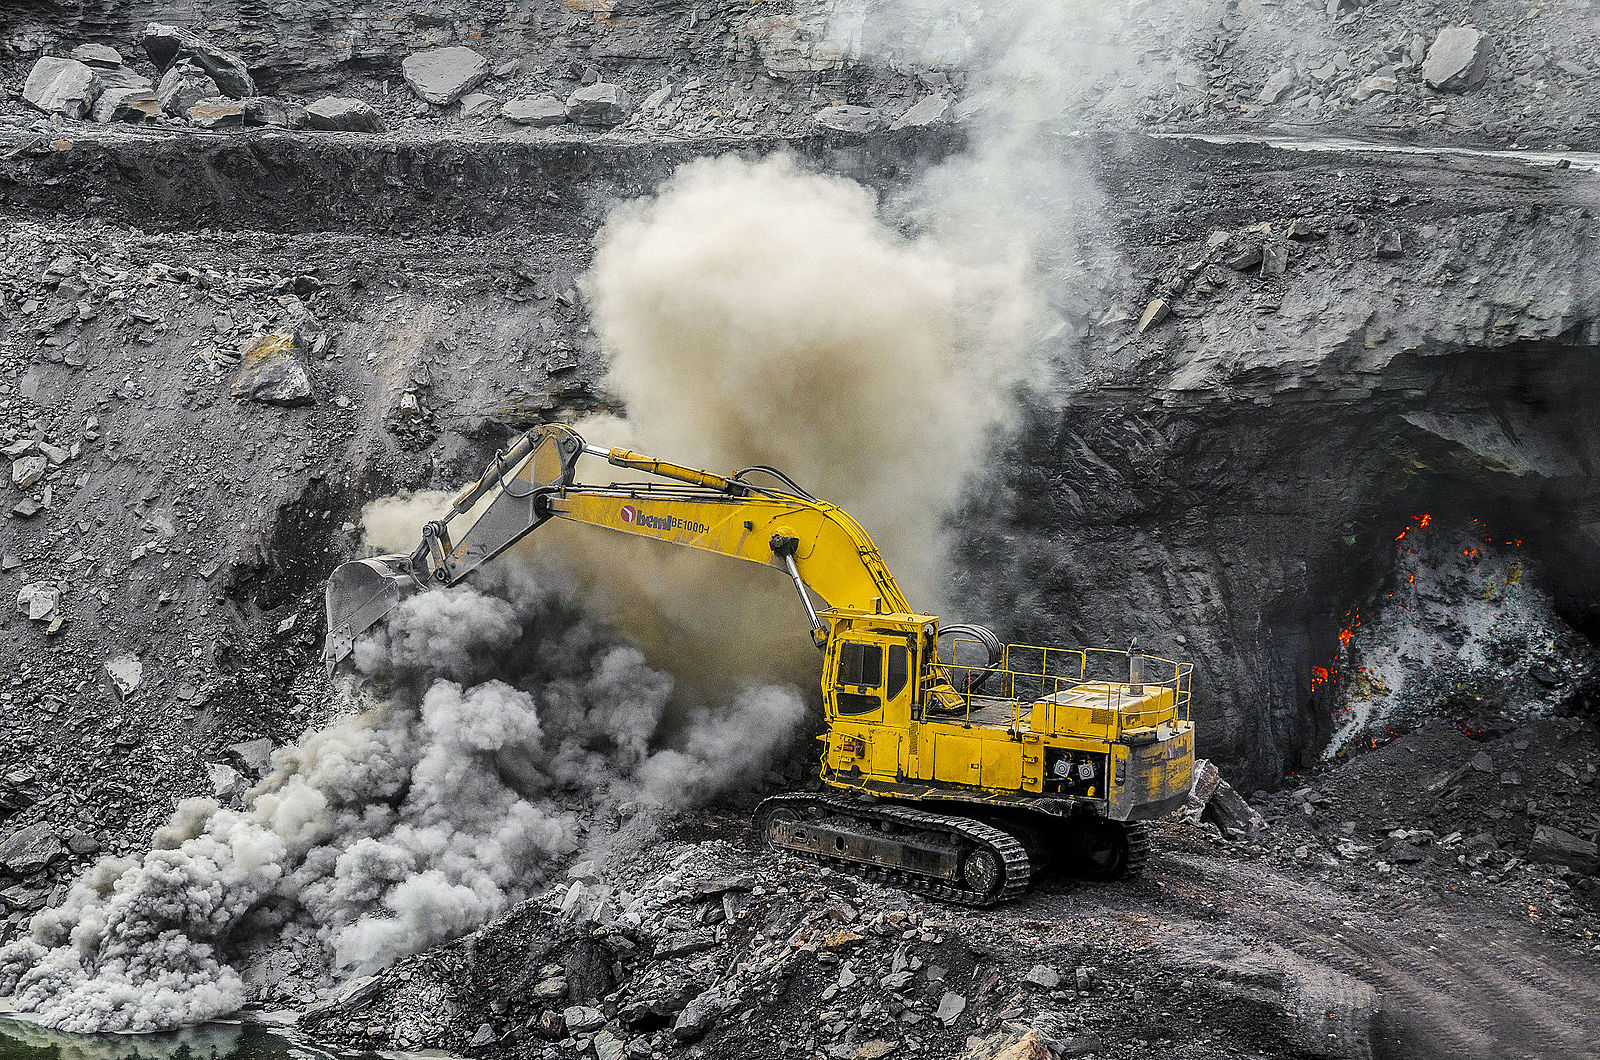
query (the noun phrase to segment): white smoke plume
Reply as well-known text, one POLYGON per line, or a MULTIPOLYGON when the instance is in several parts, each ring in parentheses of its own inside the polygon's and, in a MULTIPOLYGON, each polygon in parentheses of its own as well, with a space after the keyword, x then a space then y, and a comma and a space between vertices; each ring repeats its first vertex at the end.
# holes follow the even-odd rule
POLYGON ((760 773, 805 711, 798 692, 755 687, 672 738, 658 730, 675 685, 608 627, 582 614, 560 587, 517 569, 494 597, 474 589, 445 590, 411 597, 356 654, 357 668, 385 697, 274 753, 269 773, 233 808, 209 799, 186 799, 142 858, 104 858, 76 882, 62 906, 36 915, 27 937, 0 950, 0 995, 45 1026, 73 1032, 145 1032, 213 1019, 240 1008, 249 994, 237 963, 248 949, 292 926, 313 932, 331 978, 365 973, 471 930, 538 889, 628 801, 675 807, 691 805, 760 773))

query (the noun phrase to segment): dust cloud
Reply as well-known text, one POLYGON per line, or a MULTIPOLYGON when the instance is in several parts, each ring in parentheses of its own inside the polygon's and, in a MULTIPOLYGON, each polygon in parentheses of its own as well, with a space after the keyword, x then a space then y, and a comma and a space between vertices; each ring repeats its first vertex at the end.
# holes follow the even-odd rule
POLYGON ((593 619, 565 586, 514 567, 486 592, 459 588, 409 597, 376 635, 362 640, 354 659, 367 691, 354 692, 363 708, 274 752, 268 774, 233 807, 205 797, 184 800, 142 857, 102 859, 74 884, 62 906, 35 915, 27 936, 0 949, 0 994, 40 1024, 70 1032, 147 1032, 216 1018, 237 1010, 248 998, 246 956, 291 933, 313 939, 311 962, 325 987, 469 932, 543 886, 581 848, 594 848, 630 814, 690 806, 759 776, 807 712, 796 690, 752 685, 738 690, 724 710, 702 713, 673 735, 659 731, 675 683, 610 627, 593 619))
POLYGON ((754 161, 730 155, 683 165, 654 197, 620 206, 602 230, 585 286, 597 330, 612 360, 607 384, 626 403, 631 442, 652 455, 722 470, 762 463, 780 468, 813 493, 846 509, 868 530, 915 606, 938 606, 946 563, 943 524, 1014 408, 1013 389, 1026 379, 1025 325, 1032 305, 1032 293, 1013 270, 960 260, 935 242, 903 236, 881 218, 873 192, 852 181, 805 171, 782 154, 754 161))

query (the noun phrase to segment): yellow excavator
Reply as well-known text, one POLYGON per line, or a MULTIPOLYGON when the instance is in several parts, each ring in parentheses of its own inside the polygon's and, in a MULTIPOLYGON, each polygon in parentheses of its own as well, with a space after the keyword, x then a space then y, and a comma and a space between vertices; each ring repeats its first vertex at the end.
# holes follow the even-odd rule
POLYGON ((842 510, 809 494, 781 472, 763 465, 721 475, 614 448, 591 447, 570 425, 546 424, 525 433, 491 462, 480 479, 457 495, 442 518, 427 524, 415 552, 347 562, 334 571, 326 588, 327 628, 324 657, 330 671, 352 652, 355 642, 410 592, 457 583, 550 519, 562 519, 767 565, 792 579, 823 657, 821 686, 826 719, 820 775, 824 790, 774 794, 757 807, 753 830, 760 843, 949 901, 988 906, 1023 894, 1043 864, 1054 860, 1090 878, 1114 879, 1139 871, 1150 847, 1145 822, 1170 814, 1185 804, 1191 785, 1194 734, 1189 715, 1191 665, 1125 650, 1005 645, 982 626, 948 624, 911 608, 866 531, 842 510), (649 480, 589 484, 577 480, 577 465, 587 455, 649 480), (453 537, 450 522, 463 516, 464 531, 453 537))

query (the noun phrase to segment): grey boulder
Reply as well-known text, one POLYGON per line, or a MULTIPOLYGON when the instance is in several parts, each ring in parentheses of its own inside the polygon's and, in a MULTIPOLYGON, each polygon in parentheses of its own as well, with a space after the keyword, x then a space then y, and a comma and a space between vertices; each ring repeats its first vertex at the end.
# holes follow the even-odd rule
POLYGON ((626 119, 631 109, 631 101, 626 92, 621 86, 606 82, 596 82, 573 91, 566 101, 566 119, 576 124, 600 127, 613 126, 626 119))
POLYGON ((1481 84, 1485 78, 1491 49, 1489 39, 1473 26, 1459 26, 1442 30, 1427 52, 1421 71, 1424 82, 1430 87, 1440 91, 1461 92, 1481 84))
POLYGON ((308 123, 307 108, 268 96, 256 96, 243 101, 243 124, 255 126, 270 126, 284 128, 300 128, 308 123))
POLYGON ((38 822, 13 833, 0 843, 0 867, 18 875, 29 875, 46 867, 64 851, 61 840, 46 822, 38 822))
POLYGON ((74 59, 47 56, 39 59, 34 65, 24 85, 23 97, 26 102, 46 113, 59 114, 72 118, 82 118, 90 112, 98 87, 98 79, 95 71, 90 67, 74 59))
POLYGON ((402 74, 407 84, 418 97, 429 103, 442 106, 452 104, 486 79, 490 71, 488 61, 468 47, 453 46, 414 53, 402 61, 402 74))
POLYGON ((382 118, 372 106, 355 98, 329 96, 317 100, 306 107, 306 124, 313 129, 328 131, 345 131, 379 133, 386 131, 382 118))
POLYGON ((839 105, 825 108, 813 116, 813 122, 819 127, 830 131, 856 134, 872 132, 881 126, 881 118, 878 112, 872 108, 850 105, 839 105))
POLYGON ((113 88, 102 93, 96 101, 91 112, 91 119, 99 123, 107 123, 115 121, 139 121, 155 119, 161 112, 161 105, 155 93, 147 88, 113 88))
POLYGON ((948 97, 940 95, 930 95, 915 103, 897 118, 890 126, 891 130, 929 127, 945 122, 950 116, 952 104, 948 97))
POLYGON ((313 401, 313 389, 308 370, 298 351, 294 335, 285 331, 256 336, 247 341, 241 353, 241 363, 230 390, 234 397, 277 406, 292 406, 308 404, 313 401))
POLYGON ((567 119, 566 104, 551 94, 515 98, 505 103, 501 109, 502 117, 517 124, 536 126, 547 126, 563 124, 567 119))
POLYGON ((165 73, 156 89, 156 96, 163 110, 175 116, 183 116, 200 100, 225 94, 212 78, 196 65, 185 62, 174 66, 165 73))
POLYGON ((181 60, 187 60, 195 64, 215 81, 221 93, 236 99, 256 95, 256 87, 245 63, 239 56, 218 47, 187 30, 159 23, 148 23, 144 29, 142 42, 146 53, 159 69, 166 70, 181 60))
POLYGON ((80 45, 72 49, 70 53, 71 58, 92 67, 101 68, 114 68, 122 66, 124 60, 117 50, 108 46, 90 43, 80 45))
POLYGON ((191 123, 201 128, 219 128, 243 125, 244 108, 241 102, 230 97, 222 96, 201 98, 187 110, 186 115, 191 123))

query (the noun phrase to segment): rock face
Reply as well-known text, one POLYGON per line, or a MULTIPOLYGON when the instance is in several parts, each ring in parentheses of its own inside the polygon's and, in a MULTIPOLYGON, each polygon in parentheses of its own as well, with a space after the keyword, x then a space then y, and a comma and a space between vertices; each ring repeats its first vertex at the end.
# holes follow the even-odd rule
POLYGON ((873 108, 850 105, 841 105, 824 108, 813 117, 814 123, 821 128, 837 132, 860 134, 871 132, 879 128, 881 124, 881 118, 878 112, 873 108))
POLYGON ((24 86, 23 99, 43 112, 81 119, 89 113, 96 94, 97 76, 92 68, 77 60, 46 56, 35 63, 24 86))
POLYGON ((1421 70, 1423 80, 1429 87, 1442 91, 1465 91, 1482 83, 1486 74, 1491 48, 1489 39, 1472 26, 1451 27, 1440 32, 1428 51, 1421 70))
POLYGON ((150 23, 145 27, 142 40, 147 55, 163 72, 182 59, 191 62, 214 80, 221 93, 236 99, 256 95, 256 87, 245 63, 239 56, 216 46, 187 30, 159 23, 150 23))
POLYGON ((419 52, 409 56, 402 62, 402 73, 407 84, 420 99, 435 105, 444 106, 454 103, 486 79, 490 71, 489 62, 470 48, 455 46, 419 52))
POLYGON ((504 118, 517 124, 536 126, 547 126, 563 124, 567 119, 566 105, 559 99, 551 95, 520 97, 506 102, 501 109, 501 113, 504 118))
POLYGON ((96 101, 90 115, 95 122, 104 123, 116 121, 137 121, 155 119, 161 112, 161 105, 155 93, 148 89, 126 88, 114 88, 103 92, 96 101))
POLYGON ((329 96, 317 100, 306 107, 306 123, 310 128, 329 131, 347 131, 381 133, 386 130, 381 116, 369 104, 354 98, 329 96))
POLYGON ((165 73, 156 89, 156 96, 164 112, 177 116, 184 116, 199 100, 220 96, 224 94, 214 80, 196 65, 186 62, 174 66, 165 73))
MULTIPOLYGON (((289 406, 308 404, 312 401, 313 390, 309 374, 297 351, 294 334, 280 332, 256 337, 248 341, 241 352, 241 363, 232 386, 232 396, 272 405, 289 406)), ((314 105, 307 113, 314 113, 314 105)))
POLYGON ((626 92, 619 85, 605 82, 597 82, 575 90, 566 101, 566 115, 568 120, 576 124, 599 127, 613 126, 626 119, 631 109, 631 102, 626 92))
POLYGON ((46 867, 63 852, 63 846, 58 836, 47 822, 39 822, 13 833, 0 843, 0 867, 17 875, 29 875, 46 867))

